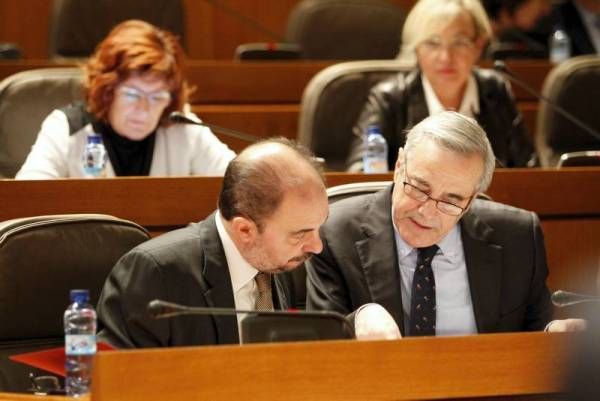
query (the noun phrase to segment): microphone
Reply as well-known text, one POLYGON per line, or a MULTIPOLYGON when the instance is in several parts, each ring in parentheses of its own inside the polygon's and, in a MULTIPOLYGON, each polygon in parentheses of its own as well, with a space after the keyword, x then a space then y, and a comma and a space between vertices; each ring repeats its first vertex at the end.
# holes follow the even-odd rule
POLYGON ((516 76, 513 72, 509 70, 505 62, 501 60, 495 60, 493 68, 511 81, 524 89, 538 100, 542 100, 554 110, 558 112, 568 120, 589 134, 596 139, 600 141, 600 135, 598 132, 575 116, 542 94, 537 91, 524 81, 516 76))
POLYGON ((313 316, 338 316, 345 320, 344 316, 336 312, 326 311, 313 311, 309 312, 301 310, 250 310, 216 307, 192 307, 156 299, 149 302, 147 306, 148 313, 155 319, 167 318, 184 315, 226 315, 249 314, 258 314, 280 316, 298 315, 313 316))
POLYGON ((213 124, 203 122, 198 118, 193 115, 187 115, 182 112, 174 111, 169 116, 169 120, 174 123, 179 123, 195 125, 207 127, 213 130, 234 138, 242 140, 251 143, 253 143, 263 139, 256 136, 244 133, 234 130, 213 124))
POLYGON ((350 322, 341 314, 331 311, 276 310, 271 311, 265 310, 260 311, 218 307, 192 307, 166 301, 155 299, 148 303, 147 308, 148 314, 155 319, 159 319, 190 315, 229 315, 248 314, 242 321, 242 343, 257 342, 288 341, 334 339, 345 339, 354 338, 354 330, 350 322))
POLYGON ((551 296, 551 300, 554 305, 558 307, 563 307, 583 303, 591 303, 600 302, 600 297, 596 296, 575 293, 561 290, 556 290, 551 296))

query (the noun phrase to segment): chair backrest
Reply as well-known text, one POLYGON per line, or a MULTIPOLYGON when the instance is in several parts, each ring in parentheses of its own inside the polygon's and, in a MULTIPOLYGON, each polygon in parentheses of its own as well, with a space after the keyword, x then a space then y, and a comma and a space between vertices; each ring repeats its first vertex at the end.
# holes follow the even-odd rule
POLYGON ((69 290, 75 288, 89 288, 92 302, 97 301, 105 279, 117 260, 130 249, 149 238, 148 232, 142 227, 132 222, 107 215, 86 214, 54 215, 14 219, 0 223, 0 305, 0 317, 12 324, 0 325, 0 341, 20 340, 63 336, 61 317, 67 304, 69 290))
POLYGON ((77 68, 55 68, 24 71, 8 77, 0 83, 0 178, 10 178, 15 176, 30 151, 40 129, 42 121, 52 110, 66 105, 81 98, 81 71, 77 68))
POLYGON ((577 152, 571 152, 565 153, 561 155, 556 168, 569 167, 594 166, 600 166, 600 151, 581 151, 577 152))
POLYGON ((378 82, 400 72, 405 72, 415 67, 413 65, 395 60, 367 60, 336 64, 326 68, 314 76, 306 87, 302 96, 299 120, 298 141, 310 149, 318 156, 324 158, 327 168, 331 170, 344 170, 352 139, 352 129, 358 118, 367 100, 370 89, 378 82))
POLYGON ((104 39, 111 29, 120 22, 130 19, 138 19, 146 21, 172 32, 180 38, 181 43, 185 46, 184 8, 181 0, 93 0, 54 0, 50 24, 50 32, 49 57, 86 57, 92 54, 97 44, 104 39))
MULTIPOLYGON (((542 92, 549 100, 565 109, 600 134, 600 114, 598 105, 595 99, 600 90, 600 55, 574 57, 555 66, 545 79, 542 92)), ((600 140, 594 137, 564 117, 544 102, 540 102, 537 119, 536 130, 536 147, 543 167, 556 166, 561 154, 569 152, 591 150, 600 150, 600 140)))
POLYGON ((399 50, 401 33, 404 20, 404 13, 401 8, 382 0, 304 0, 297 4, 292 11, 288 19, 286 37, 287 42, 299 44, 301 51, 301 58, 310 59, 328 59, 347 60, 370 59, 390 59, 395 57, 399 50))
POLYGON ((62 344, 64 336, 62 317, 69 300, 69 289, 85 288, 90 290, 91 303, 96 304, 106 278, 116 261, 125 253, 137 245, 149 239, 149 234, 144 228, 132 222, 106 215, 86 214, 29 217, 0 222, 0 317, 4 323, 0 325, 0 391, 24 390, 29 384, 25 367, 8 360, 9 355, 62 344))

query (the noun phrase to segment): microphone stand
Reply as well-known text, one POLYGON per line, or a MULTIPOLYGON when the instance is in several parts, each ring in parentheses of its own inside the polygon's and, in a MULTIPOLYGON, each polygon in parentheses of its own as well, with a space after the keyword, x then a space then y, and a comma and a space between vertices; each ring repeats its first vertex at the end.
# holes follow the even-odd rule
POLYGON ((569 291, 557 290, 551 296, 551 300, 553 304, 558 307, 564 307, 578 304, 583 303, 593 303, 600 302, 600 297, 570 292, 569 291))
POLYGON ((544 101, 568 120, 594 137, 595 139, 600 140, 600 135, 595 130, 572 114, 542 94, 537 92, 537 91, 524 81, 519 78, 510 71, 504 62, 500 60, 496 60, 494 63, 494 69, 510 80, 514 82, 536 98, 544 101))
POLYGON ((217 125, 204 122, 194 116, 190 116, 185 114, 181 112, 177 112, 172 112, 169 116, 169 120, 174 123, 179 123, 195 125, 206 127, 231 137, 245 141, 249 143, 253 143, 263 139, 253 135, 247 134, 234 130, 217 125))
POLYGON ((206 2, 223 11, 227 14, 253 29, 254 30, 263 34, 270 38, 271 40, 275 40, 277 42, 285 42, 285 40, 278 34, 268 29, 255 20, 235 10, 224 3, 216 0, 203 0, 206 2))

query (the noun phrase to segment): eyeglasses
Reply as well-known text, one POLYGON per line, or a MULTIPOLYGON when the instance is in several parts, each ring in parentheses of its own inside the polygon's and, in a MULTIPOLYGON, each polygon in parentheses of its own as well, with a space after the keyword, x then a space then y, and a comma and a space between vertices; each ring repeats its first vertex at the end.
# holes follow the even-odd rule
MULTIPOLYGON (((430 200, 434 201, 437 209, 442 213, 453 216, 459 216, 464 212, 470 203, 474 195, 471 195, 468 199, 467 205, 465 207, 461 207, 452 203, 434 198, 416 186, 406 181, 403 181, 403 187, 404 193, 412 199, 422 203, 424 203, 430 200)), ((404 170, 405 176, 405 180, 408 180, 406 158, 405 156, 404 170)))
POLYGON ((433 53, 436 53, 445 48, 446 48, 451 52, 457 54, 465 53, 469 52, 473 49, 475 45, 474 41, 470 38, 465 36, 459 36, 455 37, 448 42, 444 42, 439 36, 434 36, 424 40, 420 45, 426 50, 433 53))
POLYGON ((118 93, 127 103, 134 104, 138 104, 144 97, 151 107, 167 106, 171 100, 171 94, 168 90, 163 90, 155 92, 148 93, 140 90, 136 88, 126 86, 122 86, 118 89, 118 93))

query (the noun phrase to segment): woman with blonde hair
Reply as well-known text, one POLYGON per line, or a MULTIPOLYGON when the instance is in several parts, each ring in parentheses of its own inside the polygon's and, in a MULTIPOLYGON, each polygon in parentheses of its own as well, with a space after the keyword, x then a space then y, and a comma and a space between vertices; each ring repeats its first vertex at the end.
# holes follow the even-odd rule
POLYGON ((143 21, 130 20, 117 25, 99 45, 84 67, 83 89, 85 102, 78 102, 53 112, 46 118, 30 153, 17 175, 16 179, 37 179, 67 177, 81 177, 85 175, 82 159, 88 136, 96 135, 101 137, 108 156, 103 176, 149 176, 222 175, 235 154, 215 137, 208 128, 170 123, 168 116, 172 111, 183 111, 190 90, 184 78, 184 53, 176 37, 172 34, 143 21))
POLYGON ((501 76, 492 70, 480 69, 475 66, 485 45, 491 36, 490 22, 479 0, 419 0, 407 17, 403 30, 400 59, 415 62, 415 68, 408 73, 400 73, 374 86, 353 131, 354 137, 348 162, 348 168, 355 171, 362 169, 362 157, 365 150, 365 138, 368 126, 377 125, 388 142, 388 166, 392 170, 398 154, 398 149, 404 145, 406 131, 428 116, 446 110, 453 110, 476 119, 486 132, 499 164, 506 167, 534 166, 536 160, 532 144, 526 132, 521 115, 516 108, 509 85, 501 76))

